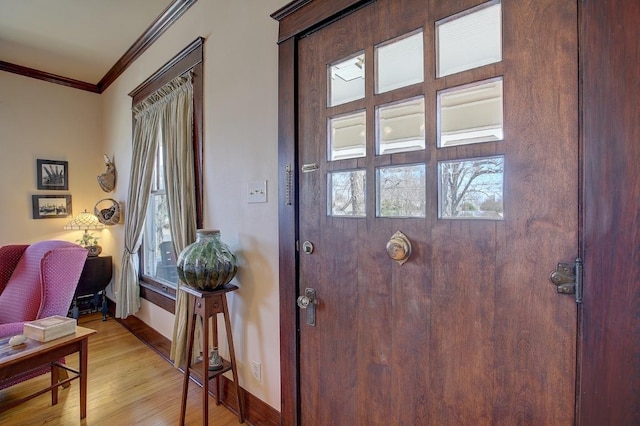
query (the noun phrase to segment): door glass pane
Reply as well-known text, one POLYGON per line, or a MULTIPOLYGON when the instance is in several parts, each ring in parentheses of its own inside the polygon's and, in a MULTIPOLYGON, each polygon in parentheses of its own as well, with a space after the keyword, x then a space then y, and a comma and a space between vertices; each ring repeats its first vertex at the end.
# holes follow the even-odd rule
POLYGON ((328 99, 328 106, 335 106, 355 100, 363 98, 365 93, 365 82, 364 78, 365 66, 365 60, 364 53, 360 53, 341 61, 328 65, 328 90, 329 94, 328 99))
POLYGON ((329 202, 328 209, 328 215, 333 216, 363 217, 366 216, 366 206, 365 202, 366 186, 366 170, 350 170, 352 171, 332 172, 328 173, 328 189, 329 193, 328 198, 329 202))
POLYGON ((424 78, 423 45, 423 30, 406 35, 376 46, 375 51, 376 77, 376 93, 382 93, 413 84, 422 82, 424 78))
POLYGON ((438 93, 438 147, 443 147, 492 141, 503 140, 503 100, 502 77, 486 81, 452 88, 438 93))
POLYGON ((486 219, 499 220, 503 219, 503 186, 504 156, 491 157, 456 161, 439 162, 439 217, 445 219, 486 219))
POLYGON ((380 106, 376 108, 376 152, 378 155, 409 151, 419 150, 425 148, 425 122, 424 97, 420 97, 387 105, 380 106))
POLYGON ((335 160, 364 157, 366 153, 366 123, 365 110, 340 116, 333 117, 328 119, 328 136, 329 134, 328 146, 329 160, 335 160))
POLYGON ((437 77, 441 77, 488 64, 502 61, 501 6, 500 1, 492 1, 445 19, 436 23, 437 77))
POLYGON ((426 183, 425 170, 425 164, 417 164, 419 165, 396 166, 384 167, 378 168, 376 172, 377 188, 377 217, 425 217, 426 213, 426 192, 425 187, 426 183))

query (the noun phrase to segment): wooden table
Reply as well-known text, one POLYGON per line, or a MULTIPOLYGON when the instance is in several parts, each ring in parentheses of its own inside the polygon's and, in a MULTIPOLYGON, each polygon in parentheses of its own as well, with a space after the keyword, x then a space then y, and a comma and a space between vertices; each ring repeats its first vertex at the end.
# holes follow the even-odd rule
POLYGON ((0 413, 19 404, 49 391, 52 392, 52 405, 56 405, 58 401, 58 387, 66 384, 76 379, 80 378, 80 418, 84 419, 86 414, 87 373, 88 357, 88 338, 97 331, 78 326, 75 333, 44 343, 29 339, 22 345, 15 347, 11 347, 8 342, 9 338, 0 339, 0 382, 38 367, 51 366, 51 385, 48 387, 21 399, 9 403, 0 407, 0 413), (77 352, 79 353, 79 368, 75 370, 63 364, 58 363, 59 359, 77 352), (70 372, 72 376, 60 381, 60 368, 70 372))

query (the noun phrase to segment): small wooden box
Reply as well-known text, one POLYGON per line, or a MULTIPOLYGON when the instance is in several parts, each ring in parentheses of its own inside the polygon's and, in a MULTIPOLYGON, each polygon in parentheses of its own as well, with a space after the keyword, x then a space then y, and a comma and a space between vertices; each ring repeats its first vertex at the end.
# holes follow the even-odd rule
POLYGON ((76 332, 76 321, 75 319, 62 316, 53 316, 25 323, 23 333, 27 338, 42 342, 47 342, 76 332))

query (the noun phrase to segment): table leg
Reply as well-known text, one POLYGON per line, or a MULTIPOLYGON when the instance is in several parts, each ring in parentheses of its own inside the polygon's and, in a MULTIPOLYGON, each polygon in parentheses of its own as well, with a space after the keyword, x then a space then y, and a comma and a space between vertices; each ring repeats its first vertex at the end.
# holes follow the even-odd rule
POLYGON ((210 319, 207 314, 203 319, 203 328, 202 367, 203 371, 202 374, 202 404, 203 416, 202 423, 204 426, 208 426, 208 404, 209 374, 208 366, 209 352, 209 325, 210 319))
POLYGON ((88 337, 81 340, 80 344, 80 352, 79 356, 80 360, 79 364, 80 384, 80 418, 83 419, 86 417, 87 410, 86 405, 87 391, 88 361, 88 337))
POLYGON ((244 414, 243 403, 244 399, 241 394, 241 389, 239 385, 236 360, 234 348, 231 328, 229 316, 228 307, 226 296, 222 296, 223 310, 223 314, 225 322, 225 326, 228 340, 228 344, 230 355, 232 367, 232 373, 237 395, 238 408, 239 412, 239 417, 240 423, 244 423, 244 414))
MULTIPOLYGON (((217 314, 212 315, 212 344, 214 347, 218 347, 218 351, 220 349, 219 344, 218 336, 217 319, 217 314)), ((221 382, 220 375, 216 375, 214 381, 215 390, 216 394, 216 405, 220 405, 221 401, 221 382)), ((223 295, 218 297, 224 297, 223 295)))
POLYGON ((55 362, 51 362, 51 375, 50 373, 51 379, 51 396, 52 406, 58 404, 58 386, 56 386, 59 381, 59 373, 60 369, 55 362))
MULTIPOLYGON (((195 313, 187 316, 189 323, 189 329, 187 339, 187 353, 185 359, 183 385, 180 418, 180 425, 185 425, 186 409, 186 404, 190 374, 189 370, 193 352, 193 345, 195 329, 196 319, 195 313)), ((195 300, 191 308, 195 308, 195 300)), ((191 299, 191 296, 186 296, 191 299)))

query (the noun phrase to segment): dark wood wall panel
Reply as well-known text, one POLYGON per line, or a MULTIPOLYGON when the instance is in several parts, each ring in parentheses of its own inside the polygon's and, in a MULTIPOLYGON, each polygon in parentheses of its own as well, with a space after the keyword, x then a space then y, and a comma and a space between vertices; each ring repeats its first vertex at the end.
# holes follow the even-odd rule
POLYGON ((581 376, 579 388, 578 423, 582 425, 640 425, 640 142, 640 80, 637 73, 640 68, 640 48, 638 42, 640 15, 640 2, 623 0, 590 0, 582 2, 581 53, 583 108, 584 179, 584 256, 585 282, 582 325, 581 376))

